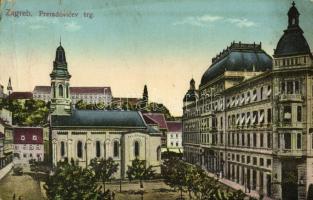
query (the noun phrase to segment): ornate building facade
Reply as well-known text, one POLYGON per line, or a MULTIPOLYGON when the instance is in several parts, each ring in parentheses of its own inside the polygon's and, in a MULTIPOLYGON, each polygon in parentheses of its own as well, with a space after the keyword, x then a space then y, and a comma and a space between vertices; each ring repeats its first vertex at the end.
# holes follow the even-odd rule
POLYGON ((306 199, 309 187, 313 182, 313 134, 312 117, 313 58, 308 44, 299 25, 299 13, 293 2, 288 14, 288 26, 274 51, 273 59, 262 49, 261 44, 254 44, 233 43, 212 60, 212 64, 203 75, 198 91, 196 90, 194 79, 190 83, 190 88, 184 97, 183 118, 183 135, 184 157, 187 162, 199 165, 207 170, 242 186, 247 193, 252 190, 274 199, 306 199))
POLYGON ((112 157, 115 162, 119 164, 119 170, 114 176, 118 178, 125 178, 128 167, 135 158, 146 160, 147 164, 154 166, 156 171, 160 173, 161 136, 161 132, 147 125, 141 113, 134 111, 114 111, 92 110, 74 110, 71 105, 70 84, 70 80, 71 76, 68 71, 64 48, 60 45, 57 49, 52 73, 50 74, 51 80, 51 92, 52 96, 51 103, 50 127, 52 140, 52 161, 55 166, 58 161, 75 159, 81 166, 87 167, 93 158, 107 158, 112 157))

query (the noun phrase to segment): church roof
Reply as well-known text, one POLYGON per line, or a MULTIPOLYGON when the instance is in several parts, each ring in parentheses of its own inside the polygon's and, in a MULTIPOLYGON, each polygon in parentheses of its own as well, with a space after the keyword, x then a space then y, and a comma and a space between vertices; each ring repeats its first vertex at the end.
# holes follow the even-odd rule
POLYGON ((272 69, 272 58, 261 48, 261 44, 245 44, 240 42, 238 43, 233 42, 230 47, 226 47, 228 48, 219 54, 219 55, 212 59, 212 63, 210 67, 206 71, 203 75, 201 81, 201 85, 205 84, 211 80, 222 74, 226 71, 258 71, 256 72, 264 71, 272 69))
POLYGON ((72 114, 68 116, 64 115, 51 115, 51 126, 54 127, 108 127, 129 128, 142 128, 146 129, 147 127, 140 113, 135 111, 113 111, 91 110, 73 110, 72 114))

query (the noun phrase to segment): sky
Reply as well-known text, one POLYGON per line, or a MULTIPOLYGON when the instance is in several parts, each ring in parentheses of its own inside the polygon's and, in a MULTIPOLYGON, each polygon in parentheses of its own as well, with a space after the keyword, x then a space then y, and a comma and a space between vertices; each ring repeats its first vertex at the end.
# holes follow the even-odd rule
MULTIPOLYGON (((173 115, 182 115, 183 95, 188 91, 190 78, 194 78, 198 86, 202 75, 211 64, 211 59, 228 46, 232 41, 248 43, 262 43, 262 47, 268 54, 272 55, 278 41, 287 25, 287 13, 292 1, 286 0, 175 0, 40 0, 1 0, 0 33, 0 83, 5 86, 11 76, 14 91, 32 91, 35 85, 50 85, 50 74, 56 50, 59 44, 60 36, 66 53, 69 71, 72 77, 70 82, 72 86, 110 86, 114 97, 141 97, 144 85, 148 84, 149 100, 165 104, 173 115), (40 16, 39 11, 46 12, 67 12, 78 13, 78 17, 54 17, 40 16), (8 16, 8 11, 25 11, 33 16, 8 16), (83 13, 92 13, 93 18, 85 17, 83 13)), ((300 14, 300 25, 310 46, 313 46, 313 0, 299 0, 295 2, 300 14)))

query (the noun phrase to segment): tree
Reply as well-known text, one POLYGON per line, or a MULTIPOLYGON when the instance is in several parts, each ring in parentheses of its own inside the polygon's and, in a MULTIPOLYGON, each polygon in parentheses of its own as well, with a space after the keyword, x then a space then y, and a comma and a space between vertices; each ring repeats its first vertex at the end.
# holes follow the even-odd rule
POLYGON ((90 165, 93 172, 94 173, 97 180, 102 182, 104 190, 104 193, 106 189, 105 184, 105 183, 111 180, 112 180, 113 174, 117 172, 118 168, 118 164, 114 162, 114 160, 110 157, 107 159, 103 158, 99 159, 96 158, 92 159, 90 165))
POLYGON ((179 189, 181 194, 181 200, 183 191, 186 186, 186 164, 182 161, 174 157, 175 158, 170 159, 166 159, 162 165, 161 166, 162 177, 164 178, 164 182, 171 187, 172 187, 175 189, 179 189))
POLYGON ((104 199, 105 193, 101 193, 101 187, 97 186, 96 179, 92 171, 86 168, 82 168, 75 164, 72 159, 71 163, 63 162, 58 163, 53 175, 49 176, 48 177, 44 186, 48 199, 55 200, 67 199, 68 200, 97 200, 104 199))
POLYGON ((130 166, 128 166, 127 175, 129 181, 135 180, 139 180, 140 182, 140 188, 143 188, 143 184, 142 181, 144 180, 151 179, 155 176, 155 172, 152 168, 154 167, 150 166, 147 167, 147 164, 145 160, 140 160, 137 158, 132 161, 132 165, 130 166))

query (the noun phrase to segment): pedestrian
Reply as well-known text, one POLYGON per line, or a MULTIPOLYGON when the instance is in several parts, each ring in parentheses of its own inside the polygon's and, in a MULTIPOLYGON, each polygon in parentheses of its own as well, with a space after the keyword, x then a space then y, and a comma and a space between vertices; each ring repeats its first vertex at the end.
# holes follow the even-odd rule
POLYGON ((116 192, 112 191, 112 200, 115 200, 115 193, 116 192))
POLYGON ((16 198, 15 192, 13 195, 13 200, 17 199, 16 198))

